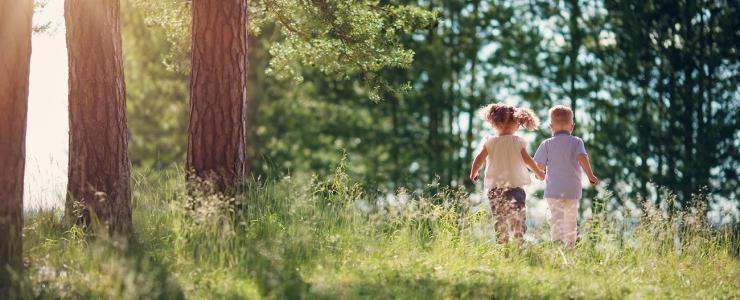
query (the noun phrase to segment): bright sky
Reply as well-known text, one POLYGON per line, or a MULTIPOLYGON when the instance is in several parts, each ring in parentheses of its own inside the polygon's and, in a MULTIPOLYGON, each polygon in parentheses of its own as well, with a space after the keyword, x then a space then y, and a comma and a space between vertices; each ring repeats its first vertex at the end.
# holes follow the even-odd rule
POLYGON ((47 32, 34 34, 32 44, 27 136, 24 202, 25 209, 57 207, 63 206, 64 192, 66 188, 67 172, 68 126, 67 95, 67 58, 63 12, 63 0, 53 0, 43 9, 34 14, 34 24, 44 24, 51 21, 51 29, 47 32))

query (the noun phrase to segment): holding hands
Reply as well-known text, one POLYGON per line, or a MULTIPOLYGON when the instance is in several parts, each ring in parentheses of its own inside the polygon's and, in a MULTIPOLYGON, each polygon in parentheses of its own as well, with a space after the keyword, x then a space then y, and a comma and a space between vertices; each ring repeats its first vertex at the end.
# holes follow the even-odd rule
POLYGON ((598 178, 595 175, 591 174, 589 175, 588 176, 589 182, 590 182, 592 186, 596 186, 600 182, 598 178))
POLYGON ((538 168, 538 169, 534 171, 536 179, 540 180, 541 181, 545 179, 545 172, 538 168))
POLYGON ((478 176, 478 175, 471 172, 469 176, 470 180, 474 182, 477 182, 478 176))

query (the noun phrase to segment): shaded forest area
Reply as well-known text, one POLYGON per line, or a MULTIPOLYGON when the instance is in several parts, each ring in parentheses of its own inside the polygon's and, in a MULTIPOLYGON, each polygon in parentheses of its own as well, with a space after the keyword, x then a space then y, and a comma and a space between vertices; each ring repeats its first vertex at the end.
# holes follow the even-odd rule
MULTIPOLYGON (((309 173, 328 174, 346 152, 350 159, 349 172, 382 191, 403 187, 419 190, 434 182, 450 186, 471 185, 464 179, 473 152, 487 128, 472 116, 477 108, 489 102, 512 102, 533 108, 544 118, 550 105, 565 104, 576 108, 576 134, 585 138, 595 169, 619 202, 640 195, 654 202, 673 191, 684 206, 694 206, 692 194, 711 194, 715 198, 737 200, 739 155, 738 120, 739 99, 738 2, 732 1, 446 1, 400 1, 404 4, 417 4, 439 12, 435 25, 405 37, 403 43, 416 54, 411 68, 391 68, 378 75, 385 83, 357 74, 326 76, 319 57, 316 65, 297 65, 285 58, 276 43, 290 42, 292 38, 274 27, 291 25, 280 23, 261 27, 250 35, 247 119, 247 166, 254 178, 309 173), (384 84, 407 89, 373 89, 384 84), (280 67, 289 64, 289 72, 280 67)), ((186 1, 165 1, 158 4, 132 0, 123 5, 124 52, 131 132, 131 155, 134 165, 161 168, 184 162, 187 121, 189 58, 189 7, 186 1)), ((550 133, 543 127, 531 141, 536 144, 550 133)), ((249 20, 260 24, 259 16, 249 20)))

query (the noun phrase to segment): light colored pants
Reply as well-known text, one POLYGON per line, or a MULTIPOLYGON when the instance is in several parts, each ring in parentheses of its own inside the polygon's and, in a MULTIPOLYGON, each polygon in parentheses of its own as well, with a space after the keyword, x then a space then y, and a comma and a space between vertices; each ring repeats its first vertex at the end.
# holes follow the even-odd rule
POLYGON ((550 214, 549 219, 551 230, 551 235, 552 241, 562 241, 567 247, 574 247, 575 245, 577 234, 577 209, 578 199, 564 199, 546 198, 548 205, 550 214))

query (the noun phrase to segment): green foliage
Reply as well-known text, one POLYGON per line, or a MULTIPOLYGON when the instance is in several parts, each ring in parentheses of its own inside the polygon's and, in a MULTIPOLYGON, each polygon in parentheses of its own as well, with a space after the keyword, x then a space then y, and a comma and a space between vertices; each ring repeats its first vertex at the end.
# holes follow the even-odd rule
POLYGON ((735 17, 740 8, 736 2, 604 1, 605 7, 609 13, 606 19, 614 37, 615 48, 603 52, 604 71, 609 77, 605 90, 611 92, 611 97, 597 100, 593 107, 595 139, 600 154, 626 163, 618 165, 608 160, 598 160, 598 166, 608 170, 613 174, 612 188, 623 181, 634 186, 633 193, 660 193, 659 189, 650 190, 650 182, 676 191, 681 206, 697 206, 693 196, 708 188, 715 198, 721 197, 737 202, 738 183, 737 168, 740 157, 737 150, 739 122, 737 117, 740 106, 738 84, 740 77, 740 61, 735 34, 740 27, 740 21, 735 17))
MULTIPOLYGON (((262 0, 249 2, 250 32, 255 35, 260 35, 264 27, 272 27, 276 24, 283 37, 270 46, 270 66, 265 71, 281 79, 302 80, 301 66, 311 67, 329 76, 346 79, 351 75, 362 74, 374 78, 373 74, 383 69, 408 67, 413 59, 413 51, 403 48, 400 42, 400 35, 408 34, 430 25, 435 19, 434 13, 413 6, 393 5, 376 1, 331 1, 262 0)), ((147 12, 147 21, 163 28, 172 47, 166 58, 167 65, 176 70, 187 72, 189 68, 189 45, 190 7, 188 1, 180 0, 157 1, 141 0, 131 0, 133 4, 147 12)))
POLYGON ((434 15, 423 9, 412 6, 397 6, 382 4, 378 1, 331 1, 264 0, 251 2, 251 23, 256 33, 267 20, 272 20, 278 23, 285 38, 272 45, 270 51, 272 59, 266 73, 275 74, 277 78, 287 78, 302 81, 302 74, 298 64, 313 67, 321 72, 339 79, 349 79, 350 75, 377 72, 386 68, 408 67, 413 60, 413 51, 403 48, 400 42, 399 34, 409 34, 420 28, 427 26, 434 20, 434 15))
POLYGON ((214 209, 191 210, 192 198, 186 197, 183 171, 141 171, 134 174, 134 221, 138 236, 130 243, 90 238, 77 227, 65 228, 56 212, 43 212, 27 215, 24 244, 28 269, 23 281, 23 298, 180 298, 184 295, 190 298, 435 298, 738 298, 740 289, 737 235, 726 229, 712 229, 695 214, 687 213, 666 216, 659 209, 647 208, 632 226, 610 215, 600 216, 598 228, 584 223, 583 237, 599 235, 599 239, 583 239, 573 251, 540 240, 547 228, 530 228, 538 242, 499 246, 492 241, 490 214, 468 205, 467 194, 452 190, 428 193, 402 191, 391 196, 351 192, 360 187, 339 166, 334 176, 310 180, 294 177, 278 181, 252 182, 248 194, 234 199, 239 205, 214 209))
MULTIPOLYGON (((184 74, 189 74, 190 70, 190 51, 191 47, 190 43, 191 17, 189 0, 127 0, 123 2, 129 5, 123 5, 123 11, 131 10, 137 12, 139 18, 144 18, 145 24, 150 31, 157 31, 159 35, 159 41, 166 41, 168 45, 158 48, 149 48, 153 51, 158 51, 162 56, 162 62, 169 70, 184 74), (149 29, 152 27, 157 27, 160 29, 149 29)), ((135 23, 128 25, 124 22, 123 27, 130 26, 136 26, 140 23, 135 23)))
MULTIPOLYGON (((132 163, 141 166, 160 168, 173 163, 183 161, 187 143, 186 129, 187 123, 188 76, 167 67, 166 63, 170 58, 172 45, 167 41, 171 40, 168 31, 147 22, 146 17, 149 7, 131 5, 129 1, 124 1, 122 7, 122 28, 127 105, 130 135, 129 149, 132 163)), ((168 10, 158 12, 166 16, 168 10)))
MULTIPOLYGON (((737 203, 737 119, 738 56, 732 37, 738 25, 732 13, 738 6, 730 2, 694 3, 615 1, 546 1, 524 2, 500 1, 307 1, 250 1, 248 140, 249 161, 253 177, 278 177, 306 172, 327 175, 345 152, 354 161, 347 173, 380 190, 390 191, 402 187, 420 191, 433 181, 445 186, 473 186, 466 178, 473 151, 489 128, 475 117, 475 109, 489 102, 505 102, 533 108, 547 124, 547 109, 556 103, 576 107, 577 134, 585 139, 597 175, 620 202, 640 196, 656 201, 662 199, 661 186, 676 191, 680 206, 706 188, 713 203, 721 199, 737 203), (409 88, 403 94, 387 86, 409 88), (367 98, 386 100, 369 104, 367 98), (678 46, 674 41, 691 41, 678 46)), ((145 58, 147 68, 130 67, 140 58, 127 48, 127 77, 143 79, 129 84, 131 110, 134 158, 138 164, 181 162, 183 121, 171 117, 184 112, 187 77, 139 75, 162 68, 145 58), (154 117, 138 118, 150 108, 153 115, 172 112, 161 124, 154 117), (156 91, 160 81, 178 92, 156 91), (139 99, 161 99, 156 103, 139 99), (138 96, 138 90, 151 91, 138 96)), ((189 1, 130 0, 123 10, 139 10, 146 22, 124 22, 124 33, 142 31, 125 27, 137 26, 157 37, 142 49, 173 70, 186 75, 189 62, 189 1)), ((532 153, 538 142, 550 135, 549 128, 536 131, 529 149, 532 153)), ((589 198, 597 193, 596 189, 585 189, 589 198)))

